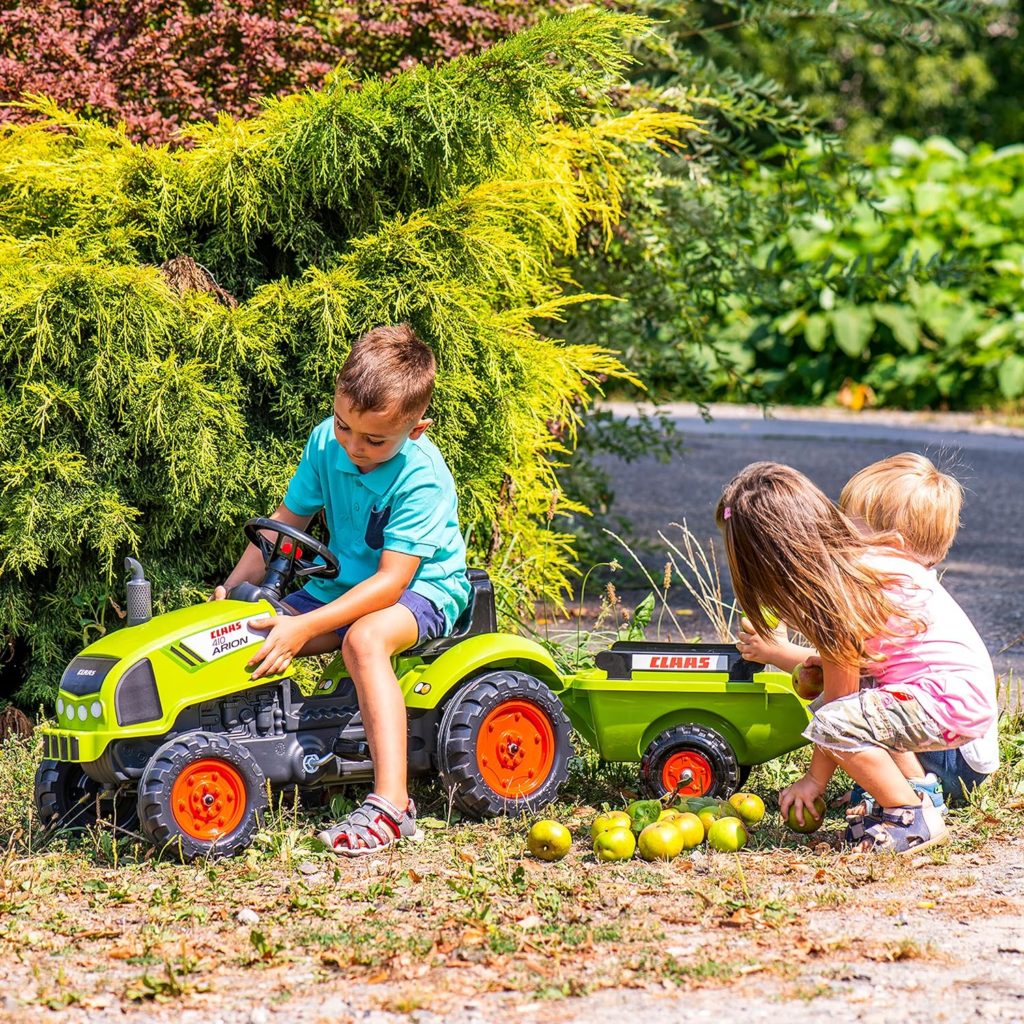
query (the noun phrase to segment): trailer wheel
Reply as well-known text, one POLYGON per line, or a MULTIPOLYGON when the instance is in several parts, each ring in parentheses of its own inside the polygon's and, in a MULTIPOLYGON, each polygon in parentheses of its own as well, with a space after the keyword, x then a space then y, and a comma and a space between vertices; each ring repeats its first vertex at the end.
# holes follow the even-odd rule
POLYGON ((143 772, 138 789, 138 811, 142 830, 160 851, 167 850, 185 862, 204 857, 234 856, 249 846, 259 828, 268 804, 265 775, 253 756, 245 747, 220 735, 197 732, 167 742, 156 751, 143 772))
POLYGON ((519 671, 495 671, 475 678, 455 694, 444 713, 438 731, 437 747, 440 775, 457 809, 471 817, 483 818, 534 810, 553 801, 568 775, 568 763, 571 756, 571 727, 560 702, 542 681, 519 671))
POLYGON ((649 745, 642 757, 640 769, 641 787, 653 798, 661 798, 665 793, 675 791, 684 772, 689 771, 693 780, 677 789, 680 796, 702 796, 725 797, 734 792, 740 783, 741 770, 731 745, 717 732, 709 728, 696 725, 677 726, 662 733, 649 745))

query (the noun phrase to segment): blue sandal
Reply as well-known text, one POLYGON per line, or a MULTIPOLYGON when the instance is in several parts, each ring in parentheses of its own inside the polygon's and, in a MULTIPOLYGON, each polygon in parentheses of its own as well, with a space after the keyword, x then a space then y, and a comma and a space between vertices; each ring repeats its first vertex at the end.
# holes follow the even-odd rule
MULTIPOLYGON (((883 809, 877 817, 864 817, 863 822, 863 833, 859 839, 852 840, 862 852, 890 852, 898 854, 910 854, 944 842, 948 839, 948 831, 938 810, 927 797, 922 796, 921 805, 883 809)), ((857 831, 852 822, 847 831, 848 836, 857 831)))
POLYGON ((318 837, 336 855, 346 857, 364 856, 380 852, 396 845, 403 840, 418 842, 424 837, 416 822, 416 806, 410 798, 405 811, 400 811, 397 807, 378 795, 370 793, 364 802, 337 825, 318 833, 318 837))

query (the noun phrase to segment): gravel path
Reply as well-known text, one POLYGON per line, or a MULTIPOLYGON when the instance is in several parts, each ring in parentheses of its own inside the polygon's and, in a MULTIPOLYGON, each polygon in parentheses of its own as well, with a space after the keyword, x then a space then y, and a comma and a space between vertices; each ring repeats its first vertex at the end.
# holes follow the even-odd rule
MULTIPOLYGON (((722 489, 735 473, 753 461, 770 460, 787 463, 807 474, 834 499, 852 473, 875 460, 906 450, 921 452, 955 474, 967 491, 961 531, 945 564, 944 583, 972 619, 988 646, 998 673, 1024 677, 1024 529, 1024 430, 1009 429, 961 414, 845 413, 779 409, 767 420, 749 407, 714 407, 712 422, 704 422, 693 406, 668 406, 683 441, 682 451, 666 466, 651 458, 629 463, 608 457, 597 461, 610 472, 616 497, 610 513, 628 522, 630 535, 662 549, 657 532, 675 533, 667 524, 685 521, 700 539, 717 533, 712 516, 722 489)), ((636 408, 612 404, 617 414, 628 415, 636 408)), ((658 579, 664 560, 650 559, 658 579)))

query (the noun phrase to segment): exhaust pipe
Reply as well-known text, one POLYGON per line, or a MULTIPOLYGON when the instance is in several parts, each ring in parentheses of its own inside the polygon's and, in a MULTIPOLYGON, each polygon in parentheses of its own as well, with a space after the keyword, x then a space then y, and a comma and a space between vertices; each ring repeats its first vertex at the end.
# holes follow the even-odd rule
POLYGON ((151 583, 145 578, 143 568, 138 561, 130 557, 125 558, 125 569, 131 572, 131 576, 127 582, 126 588, 127 594, 127 626, 133 626, 148 622, 152 617, 152 606, 151 583))

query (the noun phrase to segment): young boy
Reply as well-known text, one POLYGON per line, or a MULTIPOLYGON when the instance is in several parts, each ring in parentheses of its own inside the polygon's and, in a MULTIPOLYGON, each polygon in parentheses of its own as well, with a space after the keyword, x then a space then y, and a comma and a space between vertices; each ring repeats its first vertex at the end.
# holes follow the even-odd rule
MULTIPOLYGON (((891 536, 893 545, 902 549, 907 556, 930 570, 945 558, 958 530, 963 496, 962 487, 952 476, 939 472, 929 459, 916 453, 902 453, 867 466, 852 477, 841 491, 839 506, 847 516, 870 532, 891 536)), ((966 793, 984 781, 999 765, 997 726, 994 722, 986 735, 954 750, 928 752, 907 758, 901 769, 915 787, 936 795, 938 781, 948 802, 963 801, 966 793)), ((747 619, 742 621, 737 646, 745 660, 769 663, 789 672, 804 664, 814 665, 818 652, 789 642, 783 625, 772 643, 754 634, 747 619)), ((851 814, 862 807, 856 789, 852 798, 851 814)))
MULTIPOLYGON (((404 701, 391 663, 392 656, 417 644, 450 632, 469 599, 465 546, 458 524, 454 481, 438 449, 424 435, 432 420, 424 418, 435 383, 434 355, 408 324, 375 328, 356 341, 336 380, 333 414, 313 429, 283 501, 271 518, 304 529, 323 508, 330 535, 329 547, 338 557, 342 569, 335 580, 314 579, 285 599, 294 615, 253 618, 251 628, 270 630, 251 662, 254 678, 283 671, 296 656, 340 648, 355 687, 374 765, 375 791, 341 823, 319 835, 338 855, 351 856, 378 851, 405 838, 418 838, 415 807, 407 792, 407 725, 404 701)), ((215 596, 222 599, 235 584, 261 578, 264 558, 251 544, 215 596)))

